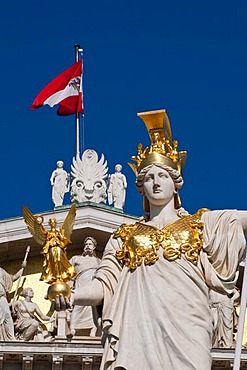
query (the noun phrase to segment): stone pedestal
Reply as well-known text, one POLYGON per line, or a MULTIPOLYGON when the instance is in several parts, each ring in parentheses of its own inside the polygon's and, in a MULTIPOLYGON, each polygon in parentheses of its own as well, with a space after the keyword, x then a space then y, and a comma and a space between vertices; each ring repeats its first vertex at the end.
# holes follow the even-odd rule
POLYGON ((57 314, 57 333, 56 340, 64 340, 67 338, 68 330, 69 332, 67 320, 67 315, 65 311, 58 311, 57 314))

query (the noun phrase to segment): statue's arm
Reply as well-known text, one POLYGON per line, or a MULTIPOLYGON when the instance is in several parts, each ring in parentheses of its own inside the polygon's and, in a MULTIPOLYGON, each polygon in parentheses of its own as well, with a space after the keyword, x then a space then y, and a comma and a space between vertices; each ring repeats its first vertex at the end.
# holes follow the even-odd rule
POLYGON ((44 321, 53 321, 53 318, 51 318, 48 316, 44 315, 36 303, 35 305, 35 312, 37 315, 38 316, 44 321))
POLYGON ((95 306, 101 304, 102 304, 104 296, 102 283, 97 279, 93 279, 90 283, 86 284, 82 287, 75 290, 74 297, 72 294, 72 299, 74 304, 84 306, 95 306))
POLYGON ((10 276, 12 276, 12 280, 15 281, 20 278, 23 272, 23 270, 26 266, 27 263, 25 262, 27 261, 23 261, 21 267, 22 265, 21 269, 15 274, 10 276))
POLYGON ((17 301, 12 302, 11 304, 13 312, 14 313, 16 313, 17 310, 19 310, 20 303, 21 302, 17 300, 17 301))
POLYGON ((107 244, 104 252, 103 257, 96 271, 94 279, 90 283, 86 284, 79 288, 75 288, 74 303, 80 305, 89 305, 93 306, 97 305, 102 304, 104 299, 104 305, 108 303, 109 297, 113 296, 121 272, 121 268, 118 262, 115 257, 116 250, 117 250, 121 247, 121 243, 120 238, 111 237, 107 244))
POLYGON ((237 211, 238 213, 238 217, 241 223, 245 236, 247 236, 247 211, 237 211))
POLYGON ((50 179, 51 185, 54 185, 54 179, 56 175, 56 171, 53 171, 51 176, 50 179))
POLYGON ((125 175, 123 175, 123 185, 126 190, 127 187, 127 181, 125 175))
POLYGON ((21 268, 16 274, 12 275, 12 280, 15 281, 21 276, 22 270, 21 268))

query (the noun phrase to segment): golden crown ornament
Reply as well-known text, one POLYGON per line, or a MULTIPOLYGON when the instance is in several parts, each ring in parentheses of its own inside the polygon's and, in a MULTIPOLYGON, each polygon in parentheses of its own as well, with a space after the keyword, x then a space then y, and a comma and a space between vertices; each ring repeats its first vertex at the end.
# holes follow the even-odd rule
POLYGON ((170 123, 166 110, 162 109, 163 110, 158 110, 139 113, 137 114, 144 122, 150 137, 151 145, 143 150, 143 145, 138 143, 137 151, 137 155, 131 157, 132 160, 136 162, 136 164, 129 162, 129 165, 137 176, 143 168, 152 164, 161 164, 166 165, 176 170, 181 174, 182 174, 187 157, 187 151, 178 151, 178 141, 172 139, 172 135, 170 123))

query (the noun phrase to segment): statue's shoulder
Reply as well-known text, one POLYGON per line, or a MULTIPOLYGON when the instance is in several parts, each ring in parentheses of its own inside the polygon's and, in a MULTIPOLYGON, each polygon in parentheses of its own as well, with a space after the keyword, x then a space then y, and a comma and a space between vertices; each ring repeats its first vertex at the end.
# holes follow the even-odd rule
POLYGON ((201 208, 197 210, 197 212, 192 215, 189 216, 196 219, 201 219, 202 215, 206 212, 211 212, 211 210, 207 208, 201 208))
POLYGON ((13 309, 19 307, 22 305, 22 300, 17 300, 11 303, 12 310, 13 309))
POLYGON ((120 226, 115 230, 114 229, 113 235, 115 238, 119 237, 123 240, 125 240, 127 239, 134 233, 138 226, 138 223, 133 224, 129 224, 125 223, 127 224, 123 224, 120 226))
MULTIPOLYGON (((206 212, 210 212, 210 209, 206 208, 199 208, 194 214, 190 214, 187 216, 183 217, 175 222, 176 223, 171 224, 171 228, 174 228, 174 226, 179 225, 184 225, 184 227, 188 227, 194 229, 192 228, 198 227, 202 227, 203 225, 203 217, 202 217, 206 212)), ((169 224, 168 227, 169 229, 169 224)))

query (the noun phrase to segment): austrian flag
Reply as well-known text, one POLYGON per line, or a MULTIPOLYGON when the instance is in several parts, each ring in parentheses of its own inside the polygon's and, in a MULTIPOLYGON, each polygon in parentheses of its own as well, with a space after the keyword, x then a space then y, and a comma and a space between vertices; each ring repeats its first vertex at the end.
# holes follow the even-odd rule
POLYGON ((52 107, 57 104, 59 104, 57 114, 61 116, 66 116, 77 113, 83 113, 82 83, 82 73, 83 65, 82 60, 81 59, 50 82, 38 95, 35 99, 30 109, 34 110, 45 105, 52 107))

